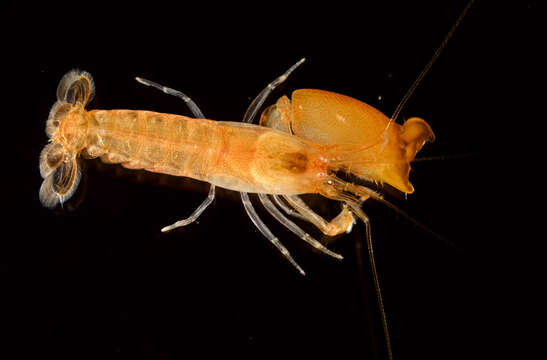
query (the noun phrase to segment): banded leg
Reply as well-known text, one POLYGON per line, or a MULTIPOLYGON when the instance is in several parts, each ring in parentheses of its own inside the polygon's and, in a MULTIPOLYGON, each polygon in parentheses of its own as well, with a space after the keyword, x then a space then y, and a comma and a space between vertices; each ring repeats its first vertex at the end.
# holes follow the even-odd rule
POLYGON ((340 260, 344 259, 342 256, 336 253, 331 251, 318 241, 305 232, 299 227, 282 214, 275 206, 265 194, 258 194, 258 196, 263 205, 266 209, 273 217, 306 242, 324 253, 340 260))
POLYGON ((282 244, 279 240, 267 227, 262 221, 259 217, 251 203, 247 193, 241 191, 241 196, 244 207, 248 215, 252 221, 255 225, 261 232, 287 259, 303 276, 305 273, 301 267, 296 263, 292 257, 289 252, 282 244))
POLYGON ((316 213, 299 197, 294 195, 292 196, 284 196, 284 199, 304 217, 322 231, 325 235, 334 236, 346 232, 350 232, 355 222, 351 211, 345 204, 342 210, 334 219, 329 222, 316 213))
MULTIPOLYGON (((205 118, 202 112, 194 101, 188 96, 181 92, 161 85, 152 81, 138 77, 134 78, 140 83, 157 89, 165 93, 182 99, 196 118, 205 118)), ((215 185, 210 184, 209 192, 207 197, 188 218, 180 220, 171 225, 165 227, 161 229, 162 232, 166 232, 176 228, 188 225, 194 222, 213 201, 215 197, 215 185)))

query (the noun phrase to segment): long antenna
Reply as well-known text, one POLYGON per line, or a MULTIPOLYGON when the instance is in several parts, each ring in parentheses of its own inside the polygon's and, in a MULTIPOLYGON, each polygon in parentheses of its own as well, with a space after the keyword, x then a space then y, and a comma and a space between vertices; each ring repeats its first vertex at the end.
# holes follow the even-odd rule
POLYGON ((456 29, 470 8, 474 1, 475 0, 470 0, 450 30, 444 38, 440 45, 437 49, 432 57, 426 65, 420 74, 416 79, 403 98, 397 107, 392 116, 390 120, 389 124, 397 119, 397 118, 409 99, 430 69, 441 53, 445 47, 447 43, 453 35, 456 29))

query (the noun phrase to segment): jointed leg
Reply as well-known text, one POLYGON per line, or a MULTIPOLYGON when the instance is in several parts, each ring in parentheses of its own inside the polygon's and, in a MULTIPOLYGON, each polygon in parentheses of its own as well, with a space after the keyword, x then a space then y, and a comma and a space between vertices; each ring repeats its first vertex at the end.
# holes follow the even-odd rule
POLYGON ((310 208, 308 206, 299 196, 284 196, 284 199, 304 217, 322 231, 325 235, 334 236, 344 232, 350 232, 354 223, 354 219, 352 213, 345 204, 344 207, 340 213, 332 220, 328 222, 310 208))
POLYGON ((252 123, 255 117, 257 112, 263 104, 266 99, 275 88, 286 80, 291 73, 306 60, 303 58, 291 67, 282 75, 277 78, 269 84, 268 84, 266 88, 262 90, 256 98, 252 102, 245 113, 243 122, 252 123))
POLYGON ((138 77, 135 77, 136 81, 144 85, 153 87, 169 95, 181 98, 184 101, 196 118, 201 118, 201 119, 205 118, 202 112, 194 101, 189 97, 180 91, 169 88, 152 81, 138 77))
MULTIPOLYGON (((167 94, 181 98, 186 104, 196 118, 205 118, 202 112, 194 101, 188 96, 181 92, 161 85, 152 81, 137 77, 136 80, 140 83, 160 90, 167 94)), ((215 186, 211 184, 207 198, 203 201, 193 213, 187 218, 165 227, 161 229, 162 232, 166 232, 179 227, 185 226, 194 222, 213 201, 215 197, 215 186)))
POLYGON ((264 206, 271 215, 277 220, 298 236, 303 240, 317 249, 331 256, 341 260, 344 258, 340 255, 331 251, 318 241, 305 232, 299 227, 282 214, 275 206, 265 194, 258 194, 259 198, 264 206))
POLYGON ((336 195, 343 194, 349 196, 346 194, 351 194, 353 201, 360 206, 366 200, 370 198, 383 204, 390 208, 405 218, 424 231, 441 240, 450 246, 456 248, 456 246, 451 242, 427 227, 390 202, 386 200, 379 194, 375 191, 364 186, 358 185, 343 181, 335 176, 330 176, 327 184, 321 192, 323 196, 335 199, 337 198, 330 196, 331 193, 336 195))
MULTIPOLYGON (((289 252, 271 232, 258 216, 249 198, 248 193, 242 191, 240 194, 244 206, 247 213, 255 225, 269 241, 277 247, 281 252, 299 271, 303 276, 305 273, 302 269, 292 258, 289 252)), ((302 59, 294 65, 282 75, 276 79, 263 90, 259 94, 250 105, 245 113, 243 121, 247 123, 252 123, 256 114, 270 93, 290 75, 299 65, 303 63, 304 59, 302 59)))
POLYGON ((194 222, 202 213, 213 201, 215 196, 215 186, 211 184, 207 198, 206 198, 187 219, 180 220, 173 224, 165 227, 161 229, 162 232, 166 232, 174 229, 180 227, 185 226, 194 222))
POLYGON ((262 221, 259 217, 251 203, 247 193, 243 192, 242 191, 241 196, 244 207, 248 215, 252 221, 255 225, 261 232, 289 261, 303 276, 305 273, 303 270, 294 260, 287 249, 283 246, 277 237, 275 237, 262 221))
POLYGON ((283 210, 290 216, 292 216, 298 218, 298 219, 308 221, 308 219, 296 211, 294 210, 284 203, 278 195, 272 195, 273 198, 277 205, 283 210))
MULTIPOLYGON (((330 223, 327 222, 307 206, 298 196, 294 196, 295 200, 301 206, 297 207, 291 204, 302 216, 304 219, 313 223, 327 235, 333 236, 345 231, 349 232, 354 222, 351 213, 347 208, 342 209, 339 215, 333 219, 330 223), (306 208, 304 212, 300 211, 299 207, 306 208)), ((258 111, 268 96, 279 84, 283 83, 292 72, 306 60, 303 58, 283 74, 272 82, 264 89, 260 93, 253 101, 246 112, 244 118, 244 122, 252 123, 258 111)), ((296 215, 292 210, 285 206, 277 196, 274 196, 274 199, 280 207, 290 215, 296 215)))

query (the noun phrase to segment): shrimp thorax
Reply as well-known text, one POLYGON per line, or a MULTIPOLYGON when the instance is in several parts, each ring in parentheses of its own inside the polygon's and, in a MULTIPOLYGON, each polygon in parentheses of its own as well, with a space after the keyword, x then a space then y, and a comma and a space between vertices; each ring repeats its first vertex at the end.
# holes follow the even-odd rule
POLYGON ((326 176, 328 163, 322 152, 322 146, 291 136, 275 131, 263 133, 257 140, 255 157, 251 169, 251 173, 259 183, 268 185, 267 192, 277 194, 288 194, 309 193, 312 188, 326 176))
POLYGON ((406 193, 414 192, 409 180, 410 163, 426 141, 434 140, 433 131, 424 120, 417 118, 410 118, 402 125, 396 124, 378 110, 365 103, 347 96, 326 91, 309 89, 301 89, 293 92, 292 100, 284 96, 262 114, 260 125, 272 127, 298 136, 318 144, 331 145, 328 157, 333 168, 350 170, 354 175, 374 181, 385 182, 406 193))

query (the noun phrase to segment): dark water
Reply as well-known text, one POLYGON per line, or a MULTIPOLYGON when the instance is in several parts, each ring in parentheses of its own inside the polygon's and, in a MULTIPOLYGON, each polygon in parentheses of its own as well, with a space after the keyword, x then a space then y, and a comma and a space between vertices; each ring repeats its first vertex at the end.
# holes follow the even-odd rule
MULTIPOLYGON (((208 185, 185 179, 132 171, 94 161, 86 161, 86 174, 77 195, 61 209, 47 210, 39 204, 38 154, 47 141, 43 129, 60 77, 74 67, 93 74, 97 93, 89 109, 139 109, 190 115, 182 101, 138 84, 133 77, 142 76, 190 94, 209 119, 240 121, 250 101, 263 87, 303 56, 308 60, 267 103, 298 88, 318 88, 342 93, 365 101, 390 115, 464 7, 465 1, 447 3, 410 5, 389 2, 360 9, 332 3, 294 11, 273 2, 257 12, 244 8, 139 9, 134 16, 91 10, 63 26, 59 22, 45 23, 30 46, 37 52, 31 70, 34 81, 21 137, 7 139, 20 156, 15 173, 24 175, 9 178, 7 198, 17 200, 9 211, 7 226, 18 231, 4 240, 2 269, 13 296, 17 331, 25 343, 20 352, 38 344, 42 352, 73 358, 131 356, 160 359, 215 355, 260 358, 268 356, 309 358, 326 355, 336 359, 386 358, 383 335, 365 249, 363 224, 358 224, 351 234, 339 237, 329 246, 346 257, 342 263, 316 252, 275 222, 254 198, 259 213, 308 274, 304 278, 263 238, 247 217, 236 193, 219 189, 217 199, 195 224, 163 235, 160 228, 189 215, 206 196, 208 185)), ((484 334, 489 332, 487 297, 491 279, 481 249, 493 245, 489 218, 493 208, 490 170, 493 90, 492 80, 499 74, 493 67, 492 36, 499 25, 495 10, 480 2, 470 12, 439 59, 401 114, 403 119, 416 115, 429 121, 438 140, 425 146, 419 156, 461 155, 456 159, 416 163, 410 179, 417 191, 407 198, 388 197, 406 212, 456 245, 454 250, 378 203, 365 203, 363 207, 370 217, 395 358, 474 358, 484 347, 484 334)), ((334 216, 340 205, 314 198, 309 202, 325 216, 334 216)), ((304 229, 320 239, 320 232, 303 223, 304 229)), ((517 17, 530 10, 522 6, 517 17)))

